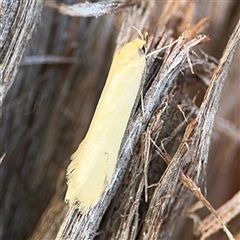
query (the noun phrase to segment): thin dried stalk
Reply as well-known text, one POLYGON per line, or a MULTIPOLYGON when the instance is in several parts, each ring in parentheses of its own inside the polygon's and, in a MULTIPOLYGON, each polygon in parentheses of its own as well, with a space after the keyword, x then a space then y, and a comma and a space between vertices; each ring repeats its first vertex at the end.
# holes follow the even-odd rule
MULTIPOLYGON (((240 214, 240 207, 239 209, 240 203, 240 191, 238 191, 233 197, 219 208, 216 211, 218 215, 221 219, 224 224, 226 224, 229 222, 238 215, 240 214)), ((218 221, 217 221, 215 215, 211 214, 205 218, 201 221, 198 222, 194 232, 196 236, 201 235, 201 239, 206 239, 210 236, 218 231, 222 228, 218 221)), ((187 213, 196 215, 195 211, 192 211, 187 213)), ((196 216, 195 216, 195 217, 199 218, 196 216)))

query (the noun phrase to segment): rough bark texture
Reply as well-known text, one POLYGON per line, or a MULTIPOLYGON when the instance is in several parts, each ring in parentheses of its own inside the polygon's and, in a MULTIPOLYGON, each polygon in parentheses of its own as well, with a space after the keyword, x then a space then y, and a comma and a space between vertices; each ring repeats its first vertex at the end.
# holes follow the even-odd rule
MULTIPOLYGON (((21 27, 22 35, 28 40, 34 27, 35 33, 25 52, 22 66, 18 69, 19 63, 27 42, 21 39, 22 46, 15 44, 16 52, 10 47, 18 32, 18 28, 6 31, 4 46, 1 46, 1 76, 5 82, 9 81, 6 92, 15 76, 14 82, 7 94, 2 107, 0 155, 5 155, 1 164, 1 231, 3 239, 55 239, 61 225, 58 239, 132 239, 193 239, 193 226, 183 218, 182 213, 189 206, 192 194, 183 184, 180 177, 183 172, 204 190, 205 171, 207 168, 207 198, 216 209, 233 196, 239 188, 239 165, 236 160, 240 152, 239 125, 240 120, 239 91, 239 46, 232 62, 230 61, 239 40, 239 33, 237 33, 230 52, 219 64, 208 55, 212 55, 220 58, 230 35, 238 20, 237 1, 215 2, 165 2, 159 1, 139 2, 114 15, 95 18, 75 18, 61 15, 53 9, 44 6, 41 17, 41 25, 36 27, 41 6, 39 1, 12 1, 12 5, 1 4, 1 19, 7 19, 6 8, 13 14, 27 14, 22 23, 30 27, 21 27), (146 121, 142 121, 142 112, 140 106, 130 123, 121 152, 115 177, 110 189, 101 199, 98 205, 84 217, 71 208, 66 216, 68 206, 63 202, 66 185, 65 174, 70 157, 84 136, 105 81, 114 49, 131 40, 136 34, 131 25, 149 33, 148 47, 150 51, 165 46, 174 40, 179 39, 176 45, 168 48, 156 55, 148 58, 146 81, 144 88, 144 108, 146 121), (116 42, 114 24, 116 18, 119 34, 116 42), (200 20, 208 15, 212 17, 206 30, 206 19, 200 20), (200 33, 208 34, 212 40, 207 44, 200 44, 209 39, 200 33), (7 68, 12 66, 11 77, 7 77, 7 68), (225 80, 226 85, 221 102, 220 98, 225 80), (34 11, 21 11, 34 5, 34 11), (9 59, 14 65, 6 65, 4 59, 9 59), (220 108, 217 118, 215 115, 220 102, 220 108), (198 49, 204 49, 208 56, 202 53, 198 49), (33 59, 34 65, 26 66, 33 59), (231 63, 231 68, 228 77, 226 76, 231 63), (12 50, 11 56, 6 54, 12 50), (215 128, 211 129, 215 120, 215 128)), ((219 239, 224 239, 224 233, 220 231, 214 236, 219 239)), ((238 226, 233 221, 233 233, 240 231, 238 226)))
POLYGON ((24 1, 14 0, 6 1, 8 0, 2 0, 1 3, 0 15, 1 17, 0 30, 1 28, 0 57, 0 75, 1 79, 0 92, 0 106, 2 106, 2 102, 7 92, 11 86, 18 70, 23 53, 30 38, 32 37, 33 31, 39 21, 42 7, 42 1, 32 1, 28 0, 24 1))

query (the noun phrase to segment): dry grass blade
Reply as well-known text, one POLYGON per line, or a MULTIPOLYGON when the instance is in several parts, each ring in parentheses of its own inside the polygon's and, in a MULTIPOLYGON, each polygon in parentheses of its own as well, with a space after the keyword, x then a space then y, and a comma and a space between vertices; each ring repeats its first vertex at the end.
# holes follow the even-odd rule
POLYGON ((59 56, 43 55, 45 56, 38 56, 24 57, 21 63, 21 66, 26 65, 31 65, 48 64, 60 64, 69 63, 73 63, 77 62, 78 59, 76 58, 70 58, 59 56))
MULTIPOLYGON (((225 224, 227 222, 222 220, 216 211, 206 199, 202 194, 200 190, 194 183, 192 180, 183 174, 180 174, 180 178, 181 180, 191 191, 209 210, 216 219, 218 223, 226 234, 230 240, 234 240, 234 238, 230 231, 228 229, 225 224)), ((210 227, 209 224, 207 225, 203 225, 210 227)), ((202 238, 200 239, 205 239, 202 235, 202 238)))
POLYGON ((51 2, 47 1, 45 4, 46 6, 57 9, 61 14, 78 17, 98 17, 103 15, 107 15, 115 13, 121 9, 131 5, 135 3, 131 2, 104 2, 90 3, 88 2, 71 5, 59 4, 61 5, 51 2))
MULTIPOLYGON (((239 191, 227 202, 217 209, 216 212, 219 217, 224 224, 226 224, 229 222, 238 215, 240 214, 240 207, 239 209, 240 203, 240 191, 239 191)), ((206 239, 213 234, 220 230, 223 227, 219 223, 214 215, 216 214, 211 214, 204 219, 200 222, 198 224, 194 232, 195 232, 196 235, 201 235, 202 240, 206 239)), ((232 239, 234 239, 233 236, 232 239)))

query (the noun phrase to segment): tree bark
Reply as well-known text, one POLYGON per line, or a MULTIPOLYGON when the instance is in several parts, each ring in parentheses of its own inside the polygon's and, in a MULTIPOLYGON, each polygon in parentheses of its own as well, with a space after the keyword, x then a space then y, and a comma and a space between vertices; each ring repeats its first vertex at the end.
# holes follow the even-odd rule
MULTIPOLYGON (((12 19, 11 16, 17 16, 12 25, 22 24, 22 28, 4 28, 4 44, 1 49, 1 72, 4 82, 4 99, 1 122, 1 155, 5 156, 1 163, 1 204, 3 239, 54 239, 58 233, 58 239, 169 239, 186 239, 193 238, 193 229, 189 228, 189 223, 184 225, 182 215, 190 202, 192 194, 183 184, 180 177, 183 172, 199 186, 206 181, 205 176, 206 167, 210 173, 208 179, 208 194, 210 202, 217 207, 229 199, 240 188, 237 179, 239 170, 234 160, 239 152, 239 113, 239 94, 238 90, 239 78, 239 54, 231 61, 239 36, 238 32, 230 53, 219 64, 209 56, 197 50, 201 47, 208 53, 220 56, 228 39, 219 39, 217 28, 221 29, 223 36, 228 36, 239 18, 234 10, 237 2, 193 4, 189 2, 137 2, 116 14, 97 18, 76 18, 60 15, 56 10, 45 6, 41 16, 41 25, 37 27, 42 2, 38 1, 13 1, 9 6, 3 1, 3 19, 12 19), (133 39, 137 34, 131 25, 149 33, 148 44, 148 52, 165 46, 178 38, 176 46, 169 47, 158 54, 147 58, 147 73, 143 92, 145 121, 142 120, 141 104, 130 122, 125 137, 125 143, 119 155, 118 165, 111 188, 105 193, 96 207, 83 217, 76 209, 70 209, 65 217, 68 207, 63 201, 66 188, 65 172, 71 155, 84 137, 106 78, 113 54, 114 47, 118 48, 133 39), (228 81, 220 108, 221 117, 216 118, 216 128, 212 130, 224 83, 228 81), (207 12, 213 16, 208 31, 205 30, 207 19, 203 19, 202 12, 207 12), (208 33, 213 41, 208 49, 203 43, 209 39, 200 33, 208 33), (19 64, 28 40, 33 32, 35 33, 25 53, 19 69, 19 64), (231 9, 231 19, 227 11, 223 11, 220 19, 214 9, 231 9), (120 29, 117 40, 114 27, 114 18, 120 29), (209 158, 208 155, 211 139, 213 135, 209 158), (225 77, 232 65, 228 79, 225 77), (233 26, 225 31, 224 26, 233 26), (7 13, 8 8, 12 15, 7 13)), ((224 238, 222 232, 218 239, 224 238)))
POLYGON ((3 82, 1 83, 0 88, 0 108, 1 106, 6 94, 13 82, 17 72, 24 52, 28 42, 32 38, 33 31, 38 23, 39 23, 42 6, 42 1, 30 1, 28 0, 24 1, 12 0, 8 1, 6 0, 1 1, 1 34, 0 57, 0 62, 1 66, 0 71, 0 75, 3 82))

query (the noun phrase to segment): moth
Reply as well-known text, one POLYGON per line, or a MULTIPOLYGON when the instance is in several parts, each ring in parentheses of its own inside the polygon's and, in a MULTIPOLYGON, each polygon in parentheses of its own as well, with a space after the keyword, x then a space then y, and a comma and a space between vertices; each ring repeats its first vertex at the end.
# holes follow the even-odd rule
POLYGON ((84 214, 97 203, 101 196, 110 184, 117 163, 118 155, 127 125, 132 112, 139 95, 146 64, 146 36, 143 36, 138 29, 141 39, 137 38, 128 43, 116 52, 103 90, 88 131, 84 139, 79 146, 76 152, 72 155, 70 164, 67 170, 67 181, 68 187, 65 199, 71 205, 77 203, 80 211, 84 214))

